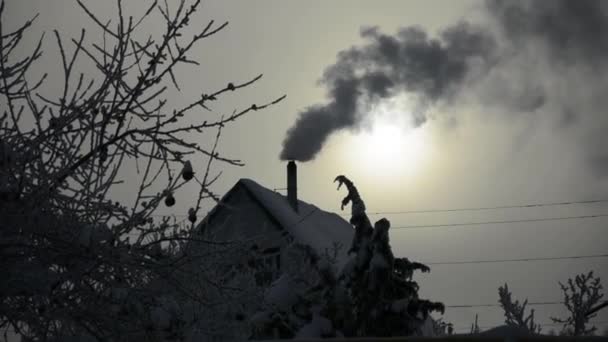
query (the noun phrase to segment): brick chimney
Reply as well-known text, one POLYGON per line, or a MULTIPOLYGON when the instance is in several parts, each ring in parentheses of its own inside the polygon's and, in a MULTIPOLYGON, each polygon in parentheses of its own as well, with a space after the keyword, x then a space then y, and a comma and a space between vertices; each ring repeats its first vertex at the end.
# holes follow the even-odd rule
POLYGON ((298 212, 298 208, 297 185, 297 166, 294 160, 288 162, 287 167, 287 198, 289 203, 294 210, 294 211, 298 212))

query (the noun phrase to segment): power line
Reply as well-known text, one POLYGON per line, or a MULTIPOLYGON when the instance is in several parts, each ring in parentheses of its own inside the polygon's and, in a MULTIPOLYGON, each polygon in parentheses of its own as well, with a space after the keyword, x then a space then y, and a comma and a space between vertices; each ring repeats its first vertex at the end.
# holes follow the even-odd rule
MULTIPOLYGON (((450 208, 440 209, 403 210, 399 211, 379 211, 366 213, 369 215, 391 215, 404 214, 423 213, 446 212, 473 211, 496 210, 502 209, 525 208, 559 206, 579 204, 585 204, 608 203, 608 199, 598 199, 596 200, 566 201, 558 202, 542 202, 517 205, 516 204, 510 205, 493 206, 483 207, 484 206, 476 207, 450 208)), ((154 214, 150 216, 187 216, 187 213, 178 213, 176 214, 154 214)), ((337 215, 346 217, 351 216, 351 214, 339 214, 337 215)), ((284 190, 287 188, 276 188, 275 190, 284 190)))
POLYGON ((516 262, 523 262, 544 261, 557 260, 578 259, 601 258, 608 257, 608 254, 597 254, 593 255, 570 256, 554 257, 544 257, 530 258, 508 259, 482 260, 468 261, 453 261, 431 262, 423 262, 424 264, 429 265, 449 265, 470 264, 493 263, 516 262))
POLYGON ((598 214, 594 215, 582 215, 578 216, 556 217, 543 218, 527 219, 509 220, 487 221, 477 222, 455 223, 420 225, 402 226, 390 227, 393 229, 410 229, 431 228, 450 227, 463 226, 486 225, 494 224, 517 223, 532 222, 553 221, 566 220, 585 219, 605 217, 608 217, 608 214, 598 214))
MULTIPOLYGON (((461 305, 447 305, 444 307, 449 308, 469 308, 488 307, 501 307, 501 305, 499 304, 463 304, 461 305)), ((560 305, 565 303, 562 301, 550 301, 548 302, 529 302, 526 304, 531 305, 539 306, 546 305, 560 305)))
MULTIPOLYGON (((593 200, 566 201, 554 202, 536 202, 524 204, 517 204, 494 206, 465 207, 459 208, 430 209, 412 210, 383 211, 369 212, 368 215, 392 215, 403 214, 424 213, 447 212, 474 211, 496 210, 503 209, 526 208, 542 207, 561 206, 579 204, 587 204, 608 203, 608 199, 597 199, 593 200)), ((344 217, 352 216, 349 214, 337 214, 344 217)), ((272 190, 284 190, 287 188, 276 188, 272 190)), ((178 214, 178 216, 187 216, 187 214, 178 214)), ((166 215, 158 215, 162 217, 166 215)), ((170 214, 169 216, 174 214, 170 214)))
MULTIPOLYGON (((502 209, 525 208, 541 207, 560 206, 578 204, 608 203, 608 199, 599 199, 595 200, 570 201, 554 202, 543 202, 515 205, 489 206, 455 208, 437 209, 408 210, 396 211, 381 211, 368 213, 368 215, 387 215, 404 214, 423 213, 446 212, 473 211, 495 210, 502 209)), ((342 216, 351 216, 348 214, 339 214, 342 216)))
MULTIPOLYGON (((536 325, 538 325, 543 327, 560 326, 564 326, 564 323, 540 323, 536 325)), ((587 325, 592 326, 597 325, 601 326, 605 324, 608 324, 608 321, 597 321, 595 322, 588 322, 587 325)), ((491 329, 506 324, 503 322, 497 324, 493 326, 478 326, 480 330, 481 329, 491 329)), ((466 326, 463 326, 454 328, 457 331, 461 333, 465 330, 470 331, 471 327, 472 326, 464 327, 466 326)))

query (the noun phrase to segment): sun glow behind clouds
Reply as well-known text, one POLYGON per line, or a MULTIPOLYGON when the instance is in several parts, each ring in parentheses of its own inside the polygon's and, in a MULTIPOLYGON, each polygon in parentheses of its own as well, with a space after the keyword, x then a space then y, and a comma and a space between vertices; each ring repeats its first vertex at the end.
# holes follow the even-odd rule
POLYGON ((369 132, 364 132, 354 139, 359 140, 363 160, 369 162, 374 170, 379 175, 409 175, 418 170, 422 162, 427 151, 427 142, 423 129, 407 128, 397 125, 383 122, 379 122, 374 124, 369 132))
POLYGON ((405 115, 399 115, 395 108, 390 108, 386 106, 376 108, 377 113, 370 125, 350 137, 349 150, 349 158, 354 167, 377 180, 392 181, 405 178, 411 178, 423 169, 432 152, 429 132, 426 126, 418 127, 413 127, 404 120, 405 115))

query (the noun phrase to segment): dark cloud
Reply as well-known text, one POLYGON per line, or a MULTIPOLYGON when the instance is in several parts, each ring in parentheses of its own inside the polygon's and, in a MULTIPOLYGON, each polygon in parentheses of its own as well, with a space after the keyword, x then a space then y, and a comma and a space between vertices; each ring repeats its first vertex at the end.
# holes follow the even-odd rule
POLYGON ((548 49, 549 56, 548 61, 558 61, 568 63, 605 63, 605 59, 608 52, 608 2, 600 0, 575 0, 530 1, 514 0, 509 1, 491 0, 486 2, 488 11, 497 22, 507 38, 514 44, 520 44, 537 43, 548 49))
MULTIPOLYGON (((606 72, 608 68, 608 2, 600 0, 507 1, 489 0, 486 3, 488 11, 497 24, 506 44, 513 50, 527 48, 532 48, 545 66, 545 70, 529 73, 524 81, 532 82, 536 79, 553 79, 552 83, 545 84, 539 91, 543 94, 543 104, 547 104, 549 114, 554 115, 560 125, 567 126, 580 131, 580 148, 584 158, 588 161, 593 173, 602 179, 608 177, 608 134, 608 117, 605 113, 608 103, 606 72)), ((510 67, 507 71, 517 68, 517 64, 510 67)), ((520 64, 528 61, 524 58, 520 64)))
MULTIPOLYGON (((483 27, 464 22, 456 23, 432 37, 420 27, 403 27, 394 34, 383 33, 376 26, 361 30, 362 44, 348 48, 339 53, 335 64, 325 70, 320 83, 328 89, 328 103, 309 107, 298 114, 298 119, 285 138, 281 158, 305 161, 313 159, 333 132, 346 129, 358 129, 368 118, 370 105, 403 93, 411 94, 426 105, 441 103, 451 104, 455 98, 462 96, 476 100, 484 106, 500 105, 505 113, 542 113, 554 116, 558 125, 577 127, 581 132, 582 148, 594 171, 608 175, 605 159, 608 152, 608 118, 603 111, 608 105, 607 83, 608 57, 608 1, 596 0, 555 0, 551 1, 489 0, 485 3, 486 22, 483 27)), ((420 125, 428 119, 424 111, 417 111, 409 120, 415 125, 420 125)))

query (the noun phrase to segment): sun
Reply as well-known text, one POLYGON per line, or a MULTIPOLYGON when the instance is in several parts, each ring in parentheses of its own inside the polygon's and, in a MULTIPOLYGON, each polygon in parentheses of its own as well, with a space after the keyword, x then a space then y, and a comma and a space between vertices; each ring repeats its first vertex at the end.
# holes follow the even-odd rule
POLYGON ((357 163, 357 167, 367 169, 372 176, 390 178, 412 176, 421 169, 430 152, 428 134, 423 127, 416 128, 377 119, 369 128, 351 136, 352 142, 350 146, 352 160, 357 163))
POLYGON ((363 134, 362 139, 364 144, 367 157, 375 162, 384 164, 396 161, 402 157, 401 154, 403 151, 403 140, 405 140, 404 134, 397 126, 386 124, 379 124, 372 128, 372 131, 363 134))
POLYGON ((402 183, 403 181, 414 182, 421 179, 431 166, 430 162, 435 158, 434 143, 435 130, 429 123, 417 124, 415 119, 416 102, 407 96, 397 96, 366 107, 363 124, 357 131, 345 132, 341 145, 341 159, 347 162, 350 173, 358 173, 365 179, 388 184, 402 183))

